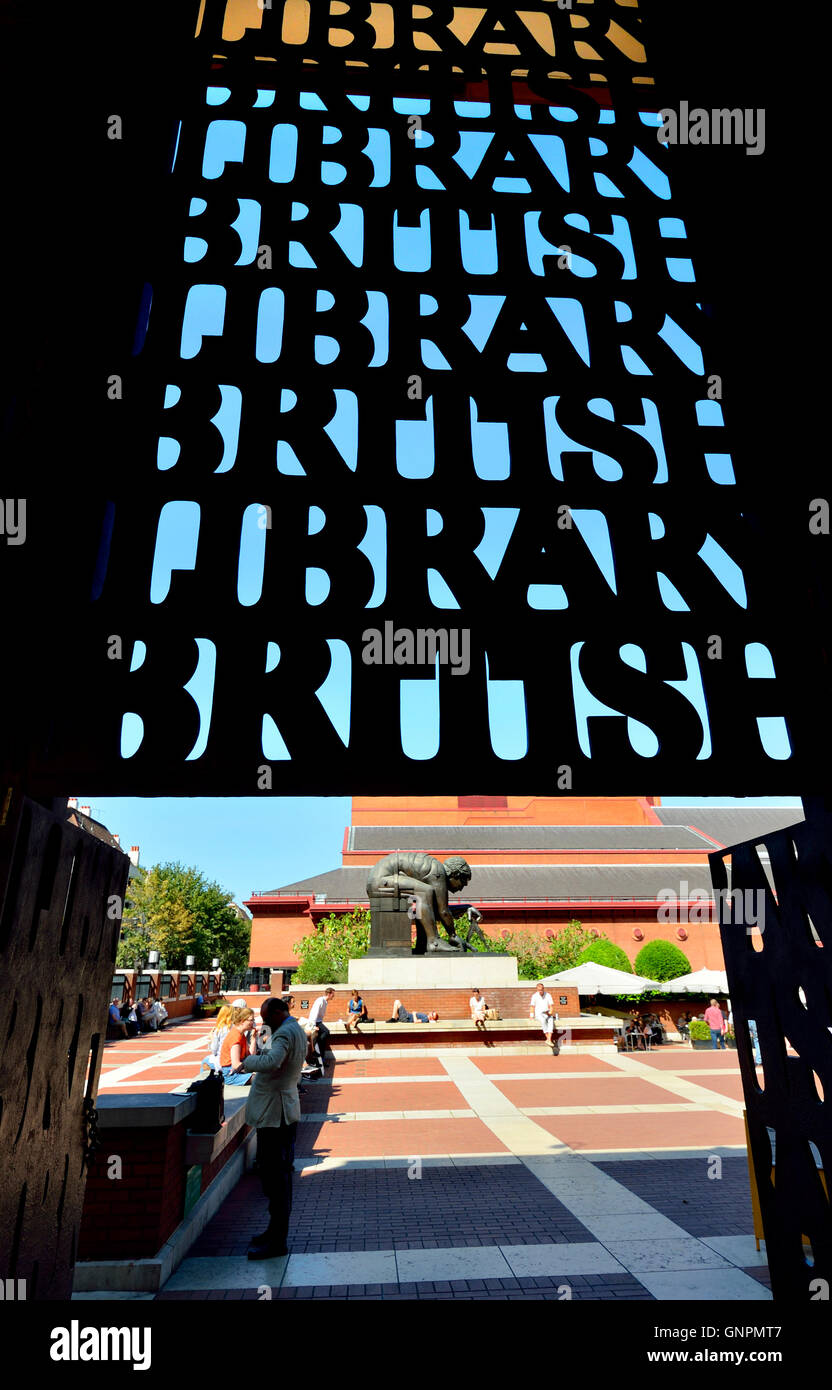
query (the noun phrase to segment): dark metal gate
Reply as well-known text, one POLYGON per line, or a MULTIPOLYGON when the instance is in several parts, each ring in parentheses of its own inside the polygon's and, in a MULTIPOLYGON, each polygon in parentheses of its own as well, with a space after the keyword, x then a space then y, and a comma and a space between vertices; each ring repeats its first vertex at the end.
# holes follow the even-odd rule
POLYGON ((832 1207, 828 1196, 832 1156, 832 811, 822 800, 805 797, 806 821, 709 856, 720 912, 720 929, 730 992, 754 1168, 775 1300, 799 1303, 828 1298, 832 1271, 832 1207), (748 1022, 757 1024, 764 1083, 758 1083, 748 1022), (729 900, 726 859, 731 861, 729 900))
POLYGON ((130 858, 65 822, 65 811, 55 814, 24 798, 1 829, 8 871, 0 921, 0 1144, 4 1157, 0 1187, 0 1229, 3 1233, 2 1275, 17 1281, 18 1297, 57 1300, 70 1298, 86 1177, 85 1155, 94 1125, 94 1110, 107 1017, 107 998, 117 947, 130 858))

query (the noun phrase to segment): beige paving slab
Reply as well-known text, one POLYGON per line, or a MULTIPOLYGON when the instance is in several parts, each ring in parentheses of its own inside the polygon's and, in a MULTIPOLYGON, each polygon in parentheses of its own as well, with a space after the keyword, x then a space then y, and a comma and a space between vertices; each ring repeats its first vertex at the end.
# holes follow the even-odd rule
MULTIPOLYGON (((744 1108, 744 1102, 730 1098, 713 1091, 673 1072, 660 1071, 647 1065, 628 1054, 617 1054, 616 1064, 622 1073, 645 1080, 658 1087, 671 1092, 689 1102, 708 1109, 731 1115, 741 1115, 744 1108)), ((716 1069, 709 1069, 709 1074, 716 1074, 716 1069)), ((719 1075, 725 1075, 725 1070, 720 1070, 719 1075)))
POLYGON ((728 1267, 724 1269, 694 1269, 682 1271, 671 1270, 656 1272, 644 1271, 637 1275, 640 1281, 657 1300, 666 1301, 738 1303, 754 1301, 772 1301, 771 1291, 753 1277, 744 1273, 740 1269, 728 1267))

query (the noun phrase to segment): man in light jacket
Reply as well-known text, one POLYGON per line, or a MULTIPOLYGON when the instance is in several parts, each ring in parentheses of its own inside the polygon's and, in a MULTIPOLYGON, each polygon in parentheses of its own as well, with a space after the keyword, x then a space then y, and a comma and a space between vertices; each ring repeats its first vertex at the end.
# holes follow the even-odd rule
POLYGON ((269 1202, 270 1223, 267 1230, 253 1239, 248 1255, 251 1260, 267 1259, 287 1254, 287 1236, 292 1203, 292 1177, 293 1153, 300 1107, 297 1087, 307 1051, 307 1034, 289 1013, 286 1002, 278 997, 269 997, 261 1008, 261 1020, 272 1031, 269 1049, 261 1054, 244 1058, 236 1071, 256 1073, 247 1099, 246 1122, 257 1130, 257 1160, 264 1192, 269 1202))

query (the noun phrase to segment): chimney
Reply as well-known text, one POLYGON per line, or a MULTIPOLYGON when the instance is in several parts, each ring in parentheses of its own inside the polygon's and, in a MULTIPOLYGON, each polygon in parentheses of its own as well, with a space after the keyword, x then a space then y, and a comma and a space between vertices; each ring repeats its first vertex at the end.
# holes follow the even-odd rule
POLYGON ((67 803, 67 808, 70 810, 77 810, 78 802, 77 797, 73 796, 68 798, 67 803))
POLYGON ((120 846, 120 837, 118 833, 113 833, 113 838, 117 846, 120 846))
POLYGON ((91 818, 91 809, 89 805, 84 805, 79 808, 82 815, 86 816, 87 818, 91 818))
POLYGON ((132 846, 129 855, 132 864, 137 868, 139 864, 139 846, 132 846))

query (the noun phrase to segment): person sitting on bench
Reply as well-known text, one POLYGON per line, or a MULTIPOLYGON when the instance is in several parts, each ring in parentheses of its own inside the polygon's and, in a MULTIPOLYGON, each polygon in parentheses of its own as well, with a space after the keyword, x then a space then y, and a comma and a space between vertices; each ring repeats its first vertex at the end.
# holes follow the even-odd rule
POLYGON ((122 1018, 120 1002, 118 998, 114 997, 109 1007, 108 1026, 111 1029, 118 1035, 126 1038, 128 1035, 127 1025, 122 1018))
POLYGON ((368 1020, 368 1012, 366 1006, 357 989, 353 989, 348 1005, 348 1017, 343 1023, 348 1034, 354 1025, 357 1029, 360 1022, 368 1020))

